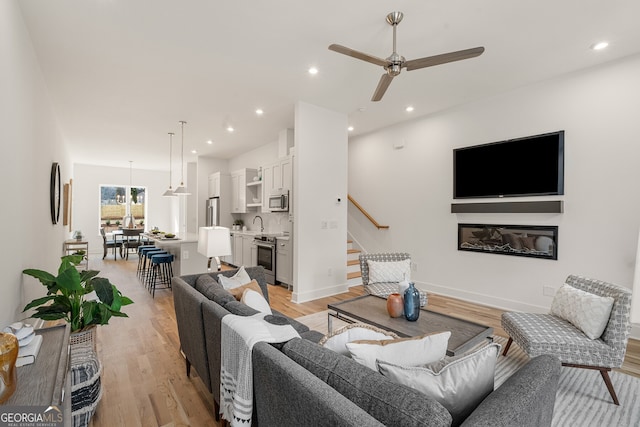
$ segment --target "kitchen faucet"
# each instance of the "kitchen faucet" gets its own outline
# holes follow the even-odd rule
[[[264,230],[263,224],[263,220],[261,216],[257,215],[256,215],[253,220],[253,224],[255,224],[255,220],[259,218],[260,220],[261,228],[260,226],[260,231],[263,232]]]

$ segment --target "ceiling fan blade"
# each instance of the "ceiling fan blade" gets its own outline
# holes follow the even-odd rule
[[[336,44],[329,45],[329,50],[339,53],[377,65],[386,66],[390,63],[387,60],[370,55]]]
[[[484,52],[484,47],[478,47],[474,48],[432,56],[413,60],[406,61],[403,65],[407,68],[408,71],[442,64],[476,57],[480,55]]]
[[[393,79],[393,76],[390,75],[386,73],[381,76],[378,85],[372,97],[371,101],[376,102],[381,100],[386,91]]]

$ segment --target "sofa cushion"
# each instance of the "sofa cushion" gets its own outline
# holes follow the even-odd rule
[[[613,297],[604,297],[581,290],[567,284],[564,284],[555,294],[550,310],[550,314],[557,316],[569,322],[582,331],[585,335],[591,339],[599,338],[602,334],[609,320],[614,301]]]
[[[251,316],[259,313],[260,312],[252,308],[241,302],[235,300],[235,297],[232,301],[228,302],[223,307],[232,314],[243,316]]]
[[[441,404],[417,391],[390,381],[378,373],[361,365],[346,357],[301,338],[294,338],[283,346],[284,354],[316,376],[385,425],[412,426],[451,426],[451,415]]]
[[[196,284],[195,288],[208,299],[213,301],[222,306],[228,302],[234,300],[234,297],[227,291],[212,277],[208,274],[203,274],[196,279]]]
[[[201,274],[196,280],[195,285],[195,289],[205,296],[209,299],[213,299],[211,295],[211,290],[217,288],[223,288],[213,277],[208,274]]]
[[[359,323],[354,323],[338,329],[323,337],[319,342],[320,345],[331,350],[343,355],[350,357],[349,349],[346,347],[346,343],[358,340],[389,340],[399,338],[396,334],[376,327],[371,325]]]
[[[377,370],[376,360],[380,360],[406,366],[415,366],[429,364],[440,360],[445,357],[447,349],[448,342],[451,332],[448,331],[409,338],[403,338],[392,340],[362,340],[345,343],[353,359],[357,362],[373,370]]]
[[[419,391],[441,403],[452,414],[454,426],[460,425],[482,401],[486,397],[493,391],[495,366],[501,345],[494,343],[460,357],[453,358],[447,363],[437,363],[423,367],[403,366],[381,361],[377,361],[379,372],[393,381]]]

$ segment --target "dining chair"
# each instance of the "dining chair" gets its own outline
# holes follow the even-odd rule
[[[123,228],[122,231],[123,243],[123,247],[125,255],[125,259],[129,260],[128,259],[129,254],[131,249],[137,252],[137,248],[141,245],[141,234],[143,231],[143,229],[127,228]]]
[[[122,243],[112,239],[107,239],[106,232],[105,234],[104,228],[100,228],[100,232],[103,239],[103,249],[104,251],[103,256],[103,260],[106,256],[108,251],[108,249],[113,249],[114,257],[114,261],[117,257],[117,253],[116,249],[119,248],[121,252],[121,247]]]

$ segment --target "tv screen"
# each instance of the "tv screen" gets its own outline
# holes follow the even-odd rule
[[[463,148],[454,149],[454,198],[512,197],[518,196],[557,195],[564,194],[564,130],[551,133]]]

